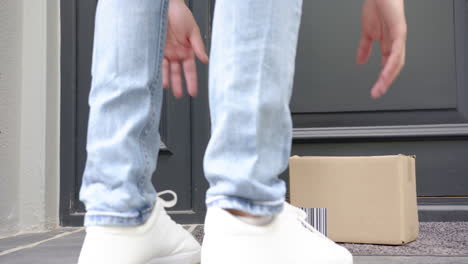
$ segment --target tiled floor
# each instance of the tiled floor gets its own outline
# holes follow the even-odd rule
[[[61,228],[50,232],[35,234],[27,234],[4,238],[0,238],[0,263],[11,264],[67,264],[76,263],[81,245],[85,235],[84,228]],[[468,256],[355,256],[355,263],[358,264],[422,264],[468,264]],[[185,226],[188,230],[194,232],[194,236],[200,236],[199,232],[203,229],[192,226]]]

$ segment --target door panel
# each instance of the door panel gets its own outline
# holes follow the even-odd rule
[[[295,92],[290,106],[293,113],[328,113],[356,111],[393,111],[456,108],[456,87],[454,37],[454,13],[453,6],[449,1],[431,0],[405,1],[408,15],[408,26],[407,64],[399,79],[388,93],[380,100],[374,100],[370,97],[369,92],[380,71],[380,48],[376,42],[369,65],[357,67],[355,61],[360,35],[360,26],[361,4],[357,1],[304,1],[302,23],[298,48]]]
[[[65,114],[62,118],[62,178],[61,213],[62,223],[75,224],[82,224],[85,209],[84,204],[79,201],[79,194],[86,158],[86,147],[87,125],[89,110],[88,101],[91,79],[91,68],[95,11],[97,0],[83,0],[75,1],[67,0],[62,2],[62,27],[66,30],[62,30],[62,67],[66,69],[62,77],[62,113]],[[177,220],[184,222],[196,222],[195,218],[200,218],[193,210],[192,174],[191,115],[191,99],[187,97],[177,101],[169,92],[165,91],[160,124],[161,146],[156,172],[153,174],[152,181],[158,191],[169,189],[175,191],[178,196],[178,202],[176,206],[170,209]]]
[[[295,84],[291,105],[295,127],[322,127],[400,125],[444,124],[467,123],[467,87],[464,77],[466,73],[464,62],[466,55],[466,16],[464,0],[447,1],[433,0],[416,0],[405,2],[408,22],[407,63],[399,78],[383,98],[375,100],[370,97],[369,92],[379,73],[380,67],[379,47],[376,42],[368,65],[358,66],[354,63],[360,36],[360,12],[361,4],[354,1],[347,1],[343,3],[336,1],[304,1],[303,18],[297,56]]]
[[[368,65],[359,66],[354,63],[360,36],[360,23],[361,1],[338,1],[317,0],[304,2],[303,17],[298,48],[294,89],[291,106],[294,129],[293,155],[355,156],[402,154],[416,154],[417,188],[421,221],[468,220],[468,198],[468,169],[466,165],[468,141],[467,107],[468,103],[468,86],[466,81],[468,36],[467,1],[463,0],[444,1],[438,0],[421,0],[405,1],[408,24],[407,60],[401,76],[382,99],[376,100],[370,98],[370,89],[377,78],[380,70],[379,46],[375,45]],[[288,171],[281,176],[287,180]],[[443,207],[430,207],[435,205]]]

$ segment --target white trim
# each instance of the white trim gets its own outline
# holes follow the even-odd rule
[[[45,175],[46,179],[45,216],[46,229],[54,226],[58,226],[59,222],[60,166],[60,84],[61,77],[60,72],[60,57],[61,52],[60,45],[60,0],[46,0],[47,4],[47,68],[46,125],[46,158]]]
[[[335,127],[313,128],[293,128],[293,139],[319,139],[342,138],[364,138],[387,137],[415,137],[422,138],[420,137],[448,136],[468,136],[468,124],[434,124],[430,125],[417,125],[395,126],[372,126],[350,127]]]
[[[59,88],[60,73],[59,68],[60,51],[59,46],[59,0],[23,0],[22,80],[21,99],[19,177],[19,215],[20,221],[19,225],[22,232],[46,230],[58,224],[59,182]]]

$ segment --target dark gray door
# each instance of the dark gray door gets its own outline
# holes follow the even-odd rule
[[[468,56],[468,5],[465,0],[420,0],[406,1],[409,30],[406,67],[387,95],[377,101],[370,98],[369,91],[379,72],[378,47],[375,46],[370,65],[358,66],[354,63],[359,38],[361,1],[304,0],[303,16],[297,56],[295,85],[291,106],[294,128],[293,155],[360,155],[415,154],[417,158],[417,187],[421,220],[468,220],[468,85],[466,81]],[[82,221],[83,208],[77,198],[85,157],[84,151],[87,114],[87,95],[89,91],[89,70],[95,0],[62,0],[62,85],[61,224],[78,226]],[[200,93],[197,99],[176,101],[169,96],[165,98],[161,129],[162,139],[167,147],[162,151],[154,181],[160,190],[168,188],[178,191],[180,202],[174,213],[181,222],[201,223],[204,215],[204,197],[207,186],[202,169],[202,158],[210,133],[207,93],[207,67],[198,64]],[[206,40],[209,45],[214,0],[198,0],[188,1]],[[281,177],[288,180],[287,170]]]
[[[91,79],[90,72],[92,53],[95,9],[97,0],[62,0],[62,104],[61,135],[61,182],[60,215],[62,225],[82,225],[85,209],[78,196],[86,159],[86,144],[87,124],[89,111],[88,100]],[[190,98],[186,97],[177,101],[170,93],[165,92],[160,129],[162,143],[156,172],[153,176],[153,183],[159,191],[169,189],[175,191],[179,197],[176,207],[169,209],[177,221],[190,223],[201,222],[203,217],[203,198],[199,186],[205,185],[200,166],[192,164],[193,153],[201,157],[203,149],[202,145],[206,145],[206,140],[193,140],[192,114],[196,112]],[[207,126],[207,115],[197,119],[199,125]],[[198,12],[205,17],[209,12],[209,5],[207,1],[204,8],[205,14]],[[206,67],[199,65],[201,76],[206,75]],[[200,77],[201,89],[205,88],[206,78]],[[201,133],[205,129],[197,128]],[[206,95],[202,91],[201,96]]]
[[[417,158],[417,187],[421,220],[451,219],[468,220],[468,111],[467,57],[467,5],[465,0],[444,1],[438,0],[420,0],[406,1],[408,29],[407,63],[399,79],[381,100],[370,99],[369,91],[380,70],[379,47],[375,45],[370,65],[358,66],[354,63],[360,36],[360,23],[361,1],[339,1],[317,0],[304,2],[303,18],[298,52],[295,88],[291,104],[294,123],[294,140],[293,154],[306,155],[358,155],[415,154]]]

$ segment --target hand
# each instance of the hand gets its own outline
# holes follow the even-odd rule
[[[177,99],[183,97],[182,84],[182,80],[181,63],[184,72],[188,94],[193,97],[197,95],[197,73],[195,60],[195,56],[204,63],[208,63],[208,59],[200,32],[199,28],[196,23],[191,12],[185,4],[183,0],[170,0],[168,14],[168,21],[166,41],[163,63],[163,88],[169,88],[169,83],[172,88],[172,92]]]
[[[371,52],[373,40],[378,40],[380,44],[382,56],[381,60],[382,66],[382,70],[378,79],[371,91],[371,97],[378,98],[385,94],[390,86],[399,74],[405,62],[405,56],[407,28],[404,10],[404,4],[403,0],[365,0],[362,11],[362,34],[360,44],[358,49],[357,64],[363,64],[367,62]]]

